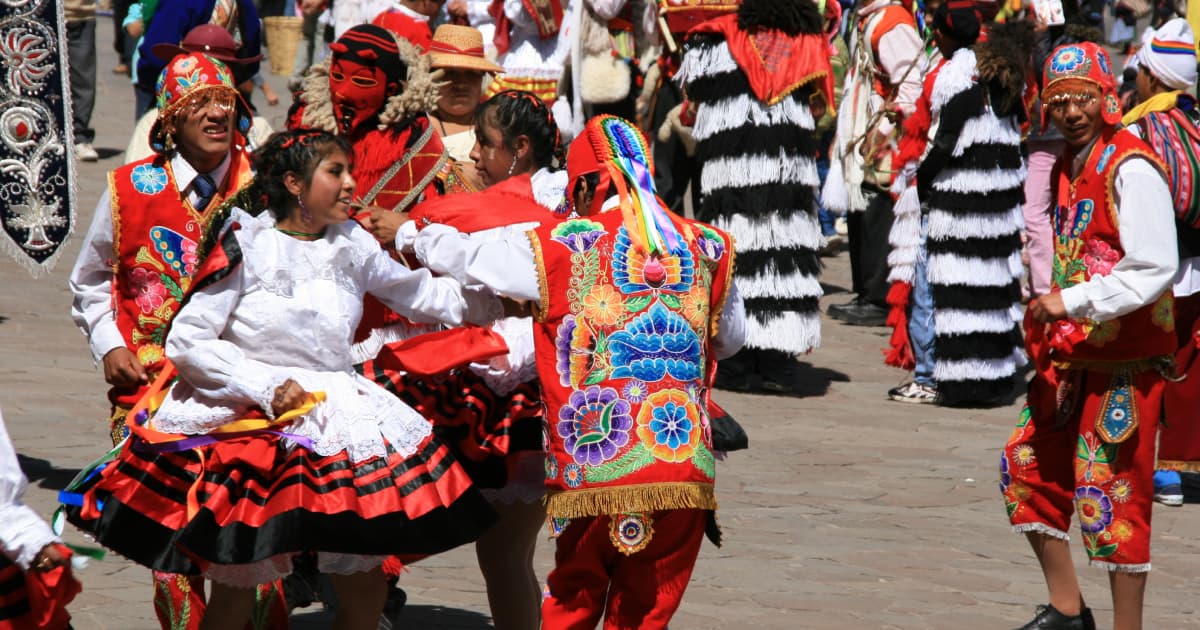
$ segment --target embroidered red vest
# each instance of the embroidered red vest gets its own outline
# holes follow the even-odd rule
[[[569,518],[687,508],[715,509],[715,470],[706,402],[709,343],[716,331],[732,273],[733,245],[731,237],[704,224],[688,222],[695,237],[679,255],[647,256],[632,244],[618,211],[543,226],[529,233],[539,274],[541,301],[534,333],[536,362],[546,407],[547,510],[550,517]]]
[[[1120,242],[1117,209],[1114,204],[1116,168],[1125,160],[1136,155],[1162,167],[1146,144],[1128,131],[1106,131],[1095,143],[1082,171],[1073,182],[1069,176],[1070,156],[1061,157],[1055,167],[1052,180],[1056,182],[1055,247],[1052,276],[1053,289],[1062,289],[1108,274],[1125,254]],[[1170,288],[1153,302],[1130,313],[1110,321],[1096,322],[1089,319],[1067,319],[1057,322],[1050,335],[1056,361],[1111,364],[1171,355],[1177,350],[1173,313],[1173,296]]]
[[[234,150],[225,180],[203,214],[198,212],[178,189],[169,159],[157,155],[117,168],[109,173],[114,245],[113,288],[116,323],[129,349],[135,352],[141,364],[153,375],[163,364],[163,346],[169,325],[180,307],[197,266],[196,249],[225,198],[237,192],[253,176],[246,153]],[[113,388],[108,395],[114,404],[131,405],[139,399],[145,388]]]

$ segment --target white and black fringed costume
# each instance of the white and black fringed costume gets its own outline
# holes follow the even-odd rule
[[[748,326],[747,348],[793,355],[810,351],[820,345],[820,316],[817,303],[823,292],[818,281],[821,264],[818,256],[823,240],[816,215],[816,198],[819,182],[815,160],[817,146],[810,100],[817,95],[829,104],[832,84],[827,41],[821,34],[821,16],[810,0],[747,0],[736,13],[706,23],[691,32],[680,73],[688,99],[696,105],[695,135],[700,169],[701,202],[696,217],[732,234],[738,244],[735,278],[746,307]]]
[[[1021,318],[1019,280],[1023,272],[1020,233],[1023,228],[1022,202],[1026,167],[1021,148],[1021,88],[1024,72],[1019,53],[1002,49],[1013,45],[999,32],[988,42],[957,50],[936,72],[931,91],[927,85],[913,121],[906,122],[905,135],[935,128],[916,173],[919,205],[905,193],[896,205],[891,280],[903,288],[912,281],[921,214],[927,215],[926,272],[932,293],[934,312],[934,378],[943,405],[984,404],[1010,393],[1017,369],[1026,362],[1019,323]],[[928,105],[929,123],[921,125],[921,105]],[[898,294],[895,284],[890,299]]]

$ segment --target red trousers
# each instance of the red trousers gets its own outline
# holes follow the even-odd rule
[[[1130,572],[1148,571],[1150,567],[1150,542],[1155,448],[1165,381],[1156,370],[1147,370],[1122,377],[1098,371],[1066,371],[1061,374],[1061,384],[1054,382],[1056,374],[1039,372],[1030,384],[1026,406],[1004,449],[1000,467],[1000,483],[1011,524],[1020,532],[1036,532],[1066,540],[1073,511],[1077,514],[1085,549],[1093,566]],[[1097,429],[1104,418],[1122,418],[1137,417],[1137,427],[1128,438],[1118,443],[1105,442]]]
[[[1175,299],[1175,322],[1180,344],[1176,359],[1180,375],[1186,377],[1179,381],[1167,383],[1164,398],[1164,424],[1160,438],[1157,468],[1187,471],[1200,471],[1200,293]]]
[[[206,607],[203,578],[156,572],[152,574],[154,578],[154,593],[153,604],[162,630],[198,630]],[[289,610],[283,594],[282,583],[278,581],[271,584],[259,585],[256,590],[256,601],[253,613],[244,630],[286,630],[289,626]]]
[[[693,569],[703,537],[707,513],[701,510],[681,509],[655,512],[648,515],[621,515],[572,519],[557,539],[554,570],[548,575],[549,595],[543,602],[543,630],[593,630],[603,615],[605,630],[663,630],[679,606]]]

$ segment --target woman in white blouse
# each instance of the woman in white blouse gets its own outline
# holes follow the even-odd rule
[[[254,604],[255,586],[289,574],[296,554],[316,552],[319,570],[331,576],[338,595],[335,628],[375,628],[388,591],[380,566],[386,555],[436,553],[478,538],[495,517],[448,450],[432,436],[429,421],[377,385],[353,371],[350,348],[366,292],[413,321],[457,325],[465,321],[489,322],[504,314],[498,300],[484,294],[464,294],[459,283],[396,263],[350,217],[354,187],[346,141],[321,131],[298,130],[274,135],[256,155],[257,178],[247,198],[260,197],[269,209],[256,215],[235,208],[213,252],[198,264],[192,291],[172,325],[165,350],[180,375],[152,416],[135,418],[131,443],[88,491],[83,508],[73,511],[72,521],[95,534],[101,543],[154,570],[207,575],[215,583],[201,629],[242,627]]]

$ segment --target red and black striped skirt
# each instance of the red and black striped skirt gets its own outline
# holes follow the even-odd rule
[[[435,435],[452,448],[455,456],[479,488],[502,488],[508,481],[517,455],[523,452],[538,452],[542,450],[542,420],[543,406],[539,389],[535,381],[523,383],[506,396],[496,395],[482,378],[470,370],[458,370],[433,378],[423,378],[391,369],[381,361],[370,360],[356,367],[363,375],[381,385],[433,422]]]
[[[435,554],[477,539],[497,517],[446,446],[432,435],[407,459],[388,447],[388,455],[353,463],[344,452],[324,457],[300,447],[289,447],[275,435],[258,435],[221,441],[198,449],[175,452],[154,452],[132,439],[117,458],[85,487],[84,507],[71,507],[67,514],[73,524],[93,534],[100,543],[135,562],[159,571],[196,575],[212,564],[246,564],[289,553],[320,552],[366,555]]]

